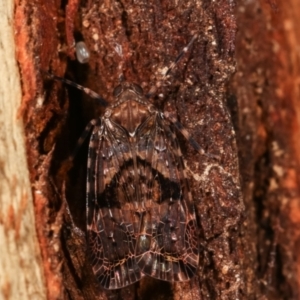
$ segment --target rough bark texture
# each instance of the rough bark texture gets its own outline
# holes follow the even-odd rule
[[[299,1],[259,1],[241,4],[237,8],[237,21],[240,29],[237,36],[236,55],[238,68],[232,83],[232,96],[238,100],[238,139],[241,175],[243,179],[243,193],[247,213],[246,236],[253,252],[251,257],[245,255],[245,261],[248,265],[248,274],[254,273],[249,279],[253,280],[249,287],[247,294],[251,293],[254,297],[263,296],[267,299],[299,299],[300,276],[299,269],[299,220],[299,156],[300,152],[299,143],[299,78],[300,70],[299,39],[300,35],[299,24]]]
[[[299,32],[296,0],[291,0],[277,4],[266,1],[251,1],[235,3],[231,1],[108,1],[93,0],[85,1],[69,0],[68,5],[58,0],[44,1],[17,2],[15,20],[19,35],[16,36],[23,87],[23,104],[20,113],[25,121],[29,167],[33,189],[37,229],[44,264],[48,299],[298,299],[299,295],[299,187],[297,175],[299,168],[299,110],[297,103],[299,96],[299,42],[296,37]],[[95,91],[110,102],[112,90],[123,73],[126,80],[138,83],[147,91],[161,78],[165,69],[195,34],[199,34],[197,40],[160,88],[153,100],[156,106],[169,112],[183,124],[207,153],[215,155],[217,159],[213,161],[196,153],[186,140],[180,139],[190,180],[198,217],[201,258],[197,277],[189,283],[173,284],[147,279],[120,291],[106,292],[97,287],[86,253],[85,239],[72,226],[70,215],[66,213],[66,199],[76,226],[85,231],[85,182],[86,146],[81,149],[69,173],[63,162],[73,150],[77,140],[88,121],[102,114],[101,107],[92,99],[48,79],[44,72],[49,71],[59,76],[66,77]],[[91,52],[91,58],[87,66],[74,61],[72,46],[74,40],[85,41]],[[65,179],[67,183],[65,192],[62,183]]]
[[[1,76],[0,83],[0,250],[0,299],[45,299],[44,277],[35,225],[33,205],[26,154],[23,122],[19,113],[22,97],[20,78],[15,56],[14,29],[13,25],[14,9],[13,1],[0,1],[0,53],[1,57],[0,72]]]

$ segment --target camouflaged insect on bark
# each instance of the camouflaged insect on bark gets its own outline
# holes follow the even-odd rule
[[[117,289],[131,284],[141,279],[145,275],[171,282],[188,280],[193,277],[197,269],[199,258],[198,233],[192,196],[190,192],[181,152],[176,135],[174,125],[146,99],[140,87],[134,84],[122,83],[114,91],[115,101],[105,112],[104,116],[96,120],[90,137],[87,172],[87,236],[92,267],[95,274],[101,286],[108,289]]]
[[[243,205],[241,199],[235,137],[233,128],[227,108],[224,104],[224,86],[233,70],[231,59],[232,51],[232,42],[230,38],[234,31],[234,22],[230,13],[231,8],[223,2],[205,8],[197,7],[190,1],[176,5],[163,3],[159,6],[141,1],[137,3],[125,3],[123,7],[119,7],[119,3],[106,3],[101,5],[95,0],[92,6],[82,8],[82,33],[91,50],[90,70],[85,85],[107,98],[118,79],[118,69],[120,65],[120,52],[113,50],[123,45],[123,55],[129,55],[131,64],[124,69],[133,71],[126,74],[129,82],[139,82],[145,90],[156,82],[155,77],[159,78],[162,69],[172,61],[178,52],[187,42],[191,32],[201,32],[199,40],[195,42],[194,49],[185,61],[171,76],[175,79],[161,88],[159,93],[164,95],[165,110],[178,118],[206,151],[215,155],[221,155],[217,164],[198,154],[180,137],[179,142],[182,146],[185,169],[191,185],[191,192],[196,205],[196,214],[198,219],[200,232],[200,260],[198,274],[201,287],[201,295],[203,299],[210,299],[211,289],[215,295],[238,295],[243,283],[243,273],[238,257],[240,252],[239,231]],[[233,25],[222,23],[224,19],[222,11],[227,13],[227,23],[231,20]],[[126,18],[121,19],[121,12],[126,13]],[[180,26],[173,20],[183,20]],[[158,107],[163,106],[161,102],[156,100]],[[184,35],[179,35],[178,30],[184,31]],[[136,24],[141,24],[138,31]],[[150,4],[152,9],[146,9]],[[123,23],[115,21],[122,19]],[[152,22],[154,16],[156,21]]]

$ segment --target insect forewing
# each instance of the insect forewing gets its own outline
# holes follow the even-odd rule
[[[140,163],[140,176],[145,187],[142,197],[146,210],[144,215],[141,219],[141,224],[139,232],[137,236],[136,254],[139,267],[144,274],[159,279],[169,281],[182,281],[189,280],[194,274],[198,265],[199,255],[196,221],[193,205],[193,203],[186,176],[181,152],[172,124],[162,118],[161,114],[157,112],[155,116],[147,126],[142,126],[137,133],[137,156]]]
[[[198,241],[193,203],[186,176],[182,156],[172,123],[164,119],[160,112],[150,107],[150,103],[143,97],[138,95],[130,84],[124,85],[123,92],[119,94],[116,104],[107,111],[106,117],[101,118],[101,125],[96,125],[90,139],[88,164],[87,193],[87,225],[89,249],[93,270],[101,286],[108,289],[115,289],[124,287],[137,281],[144,275],[171,282],[189,280],[194,274],[198,264]]]

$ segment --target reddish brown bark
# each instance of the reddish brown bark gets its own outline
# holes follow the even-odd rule
[[[237,59],[237,72],[233,81],[234,93],[238,100],[239,110],[239,140],[240,158],[243,181],[243,194],[249,217],[246,228],[249,235],[249,240],[255,247],[256,254],[253,261],[249,263],[249,268],[253,269],[254,262],[256,275],[260,280],[260,287],[256,289],[268,299],[299,299],[299,293],[299,198],[299,130],[299,77],[300,69],[299,50],[299,20],[300,14],[297,1],[259,1],[239,6],[237,10],[237,21],[240,27],[237,37],[236,55]]]
[[[25,121],[31,177],[34,187],[37,226],[47,279],[49,299],[100,299],[108,297],[118,297],[126,299],[239,299],[297,299],[299,295],[299,177],[299,79],[299,13],[295,0],[277,3],[267,1],[240,3],[235,7],[227,1],[180,2],[164,1],[81,1],[76,11],[78,1],[69,1],[67,14],[65,5],[55,0],[18,3],[16,8],[18,56],[23,84],[24,100],[21,113]],[[200,230],[201,254],[198,276],[191,284],[171,285],[157,281],[147,280],[116,293],[105,293],[97,287],[86,256],[85,240],[72,231],[68,214],[61,221],[61,214],[64,210],[61,182],[67,178],[66,198],[76,225],[84,231],[85,225],[84,167],[86,156],[84,147],[69,174],[62,169],[63,161],[70,153],[87,122],[102,113],[94,101],[71,89],[67,93],[61,84],[49,81],[42,72],[46,70],[63,77],[65,72],[69,78],[92,89],[109,101],[114,87],[123,72],[127,80],[141,84],[146,92],[162,77],[161,70],[170,64],[195,33],[200,36],[158,92],[165,96],[154,98],[157,106],[170,112],[177,117],[207,152],[219,156],[218,162],[213,164],[196,153],[185,140],[181,140],[196,206]],[[66,41],[72,42],[72,33],[77,41],[84,40],[91,51],[91,60],[87,66],[68,59]],[[115,49],[122,46],[123,56]],[[233,131],[233,127],[236,132],[237,148]],[[69,18],[65,27],[65,15]]]

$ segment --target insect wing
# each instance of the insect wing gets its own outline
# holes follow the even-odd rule
[[[138,229],[138,225],[133,214],[134,210],[133,205],[133,192],[132,185],[134,173],[132,163],[132,155],[129,142],[123,128],[116,124],[108,126],[102,118],[102,127],[95,126],[90,139],[87,178],[87,233],[89,252],[94,273],[101,286],[107,289],[118,289],[133,283],[141,279],[141,273],[136,263],[134,254],[136,241],[135,233]],[[110,127],[114,126],[113,134],[110,129]]]
[[[184,168],[183,159],[174,128],[161,114],[157,113],[138,128],[137,134],[137,157],[141,191],[141,199],[145,207],[145,212],[140,219],[140,227],[137,237],[135,253],[139,267],[144,274],[155,278],[172,282],[189,280],[195,274],[199,259],[199,253],[196,220],[192,198]]]
[[[102,119],[102,125],[95,126],[90,139],[87,178],[87,232],[89,248],[93,270],[101,286],[107,289],[114,289],[121,288],[140,280],[143,274],[162,280],[173,282],[189,280],[195,273],[198,265],[199,253],[196,221],[192,197],[190,192],[184,167],[182,155],[172,123],[164,119],[160,113],[154,112],[137,128],[134,137],[129,135],[125,128],[109,119]]]

